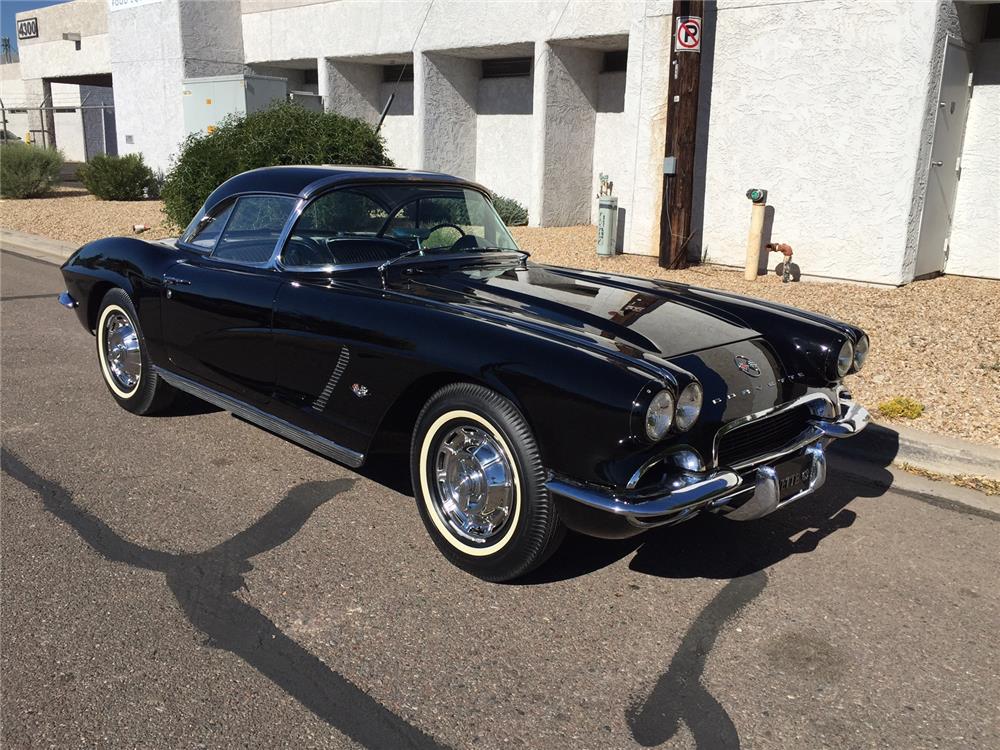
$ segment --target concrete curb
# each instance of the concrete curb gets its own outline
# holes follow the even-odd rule
[[[889,426],[872,423],[859,436],[836,442],[831,446],[831,451],[859,461],[884,465],[907,463],[925,470],[947,475],[967,474],[978,475],[1000,480],[1000,449],[990,446],[926,432],[903,426]]]
[[[57,265],[61,265],[78,247],[78,245],[18,231],[3,229],[0,233],[0,249],[8,252]]]
[[[893,464],[907,463],[919,468],[946,475],[965,474],[983,475],[995,479],[1000,479],[1000,449],[902,426],[889,426],[872,423],[858,437],[834,442],[830,450],[856,463],[887,467]],[[0,230],[0,249],[40,261],[61,265],[77,247],[73,244],[12,230]]]

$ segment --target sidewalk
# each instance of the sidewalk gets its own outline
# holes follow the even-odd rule
[[[924,470],[945,475],[977,475],[1000,480],[1000,449],[987,445],[975,443],[899,425],[889,426],[873,423],[857,438],[834,442],[831,451],[848,459],[856,466],[866,464],[881,467],[898,466],[905,463]],[[76,248],[73,244],[11,230],[0,230],[0,249],[37,260],[61,265]],[[994,504],[1000,506],[1000,499]]]

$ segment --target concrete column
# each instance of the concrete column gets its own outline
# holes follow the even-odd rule
[[[444,172],[474,180],[476,167],[476,103],[480,72],[479,60],[436,54],[425,53],[415,56],[414,112],[417,124],[417,159],[423,169]]]
[[[549,42],[541,55],[542,63],[536,71],[536,101],[535,118],[540,121],[541,135],[536,132],[539,160],[536,164],[536,180],[541,183],[534,198],[538,225],[557,226],[589,223],[592,180],[592,169],[597,99],[597,78],[601,63],[601,55],[598,51]]]
[[[623,205],[627,199],[631,205],[625,229],[624,252],[651,255],[658,254],[660,212],[662,201],[662,167],[666,131],[667,95],[669,80],[669,58],[672,24],[671,15],[645,16],[631,29],[626,79],[625,114],[626,132],[634,135],[634,172],[631,185],[618,191]]]
[[[321,58],[318,62],[319,80],[319,92],[323,99],[325,110],[349,117],[361,119],[373,125],[377,123],[381,110],[379,99],[382,77],[381,66]]]
[[[44,144],[50,147],[58,147],[56,140],[54,115],[51,109],[41,110],[36,107],[53,107],[51,82],[44,79],[24,80],[25,98],[28,104],[28,126],[31,131],[45,130],[44,135],[37,132],[32,132],[32,137],[41,145],[44,137]],[[19,133],[18,137],[23,137],[24,133]]]
[[[162,0],[158,3],[146,4],[107,13],[119,154],[142,152],[149,166],[165,171],[187,133],[184,123],[183,82],[186,78],[239,74],[244,70],[240,0],[221,0],[209,3],[195,0]]]

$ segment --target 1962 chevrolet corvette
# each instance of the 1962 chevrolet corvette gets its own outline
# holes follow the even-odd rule
[[[455,564],[489,581],[513,579],[541,564],[556,547],[566,527],[603,537],[621,537],[711,511],[738,520],[756,519],[816,490],[825,480],[827,443],[857,434],[868,422],[867,411],[852,401],[841,380],[863,366],[869,345],[863,330],[809,312],[683,284],[531,264],[497,217],[485,188],[444,174],[377,169],[295,166],[260,169],[239,175],[219,186],[176,242],[111,237],[82,246],[62,267],[68,290],[59,298],[95,336],[100,369],[108,389],[122,407],[139,415],[165,409],[176,390],[185,391],[350,467],[360,467],[377,440],[391,435],[408,437],[410,470],[420,515],[438,548]]]

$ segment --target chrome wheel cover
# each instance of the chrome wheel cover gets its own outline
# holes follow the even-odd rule
[[[134,389],[138,383],[141,375],[141,356],[138,336],[132,323],[125,314],[115,311],[108,315],[105,321],[103,334],[105,358],[109,372],[119,387],[126,391]]]
[[[451,531],[461,538],[480,544],[488,543],[498,535],[513,512],[515,495],[513,483],[512,459],[501,445],[490,433],[478,426],[466,423],[443,430],[433,453],[433,463],[430,467],[435,509]]]

